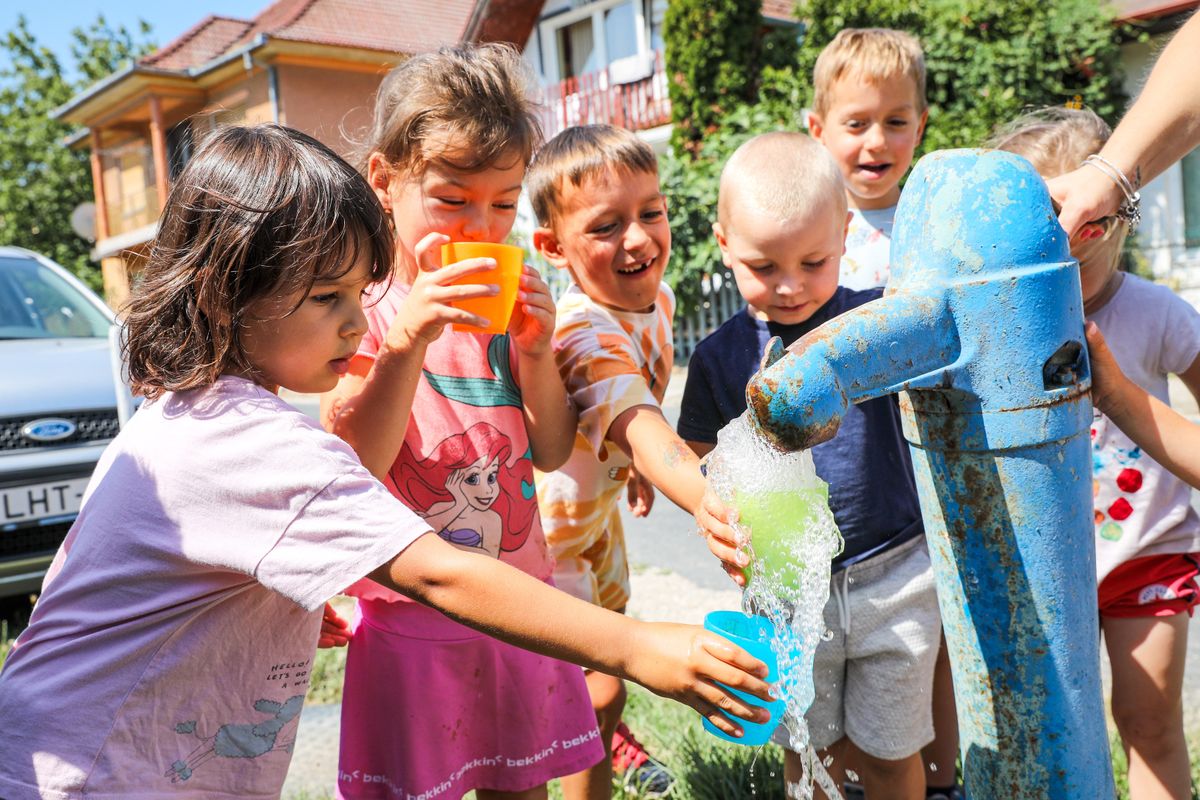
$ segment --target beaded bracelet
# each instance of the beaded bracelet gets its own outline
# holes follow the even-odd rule
[[[1141,220],[1140,203],[1140,192],[1121,170],[1102,156],[1098,154],[1089,155],[1084,161],[1082,165],[1088,165],[1100,171],[1116,184],[1122,193],[1124,198],[1117,211],[1117,217],[1126,221],[1129,225],[1130,232],[1134,231]]]

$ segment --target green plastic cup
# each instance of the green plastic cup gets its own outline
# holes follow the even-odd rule
[[[828,487],[755,493],[735,492],[735,503],[741,524],[749,528],[753,557],[745,575],[753,585],[764,580],[774,587],[780,587],[793,592],[799,590],[797,575],[806,565],[799,561],[797,556],[798,538],[804,536],[806,531],[823,524],[823,519],[828,513]]]

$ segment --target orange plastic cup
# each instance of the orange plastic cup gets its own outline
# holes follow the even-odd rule
[[[496,268],[470,274],[454,282],[455,285],[492,284],[499,286],[499,293],[493,296],[455,301],[450,305],[471,312],[490,321],[490,325],[486,328],[456,323],[452,325],[453,330],[477,333],[505,333],[514,309],[520,278],[523,271],[524,251],[520,247],[496,243],[470,242],[452,242],[442,246],[441,253],[443,266],[474,258],[493,258],[497,264]]]

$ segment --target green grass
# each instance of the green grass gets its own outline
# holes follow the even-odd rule
[[[1128,763],[1119,738],[1110,723],[1110,749],[1113,761],[1118,800],[1128,800],[1129,796],[1128,777],[1127,773]],[[1200,800],[1200,731],[1195,731],[1187,740],[1191,768],[1192,800]]]
[[[746,747],[725,742],[704,731],[698,714],[686,707],[660,698],[637,686],[631,685],[624,720],[650,753],[665,764],[676,777],[676,784],[670,796],[678,800],[727,800],[731,798],[752,798],[756,800],[784,800],[783,771],[783,750],[777,746]],[[615,780],[613,800],[634,800],[639,794],[627,791]],[[556,785],[551,786],[551,797],[560,798]]]
[[[0,667],[1,669],[11,648],[15,635],[10,637],[9,626],[7,620],[0,620]]]
[[[343,676],[346,662],[347,648],[318,649],[313,663],[310,686],[306,698],[307,704],[318,704],[339,703],[342,697]]]

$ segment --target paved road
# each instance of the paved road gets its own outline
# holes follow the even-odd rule
[[[623,509],[629,556],[634,574],[630,613],[637,617],[698,623],[709,609],[737,607],[739,594],[708,552],[701,538],[695,535],[692,518],[660,495],[647,519],[635,519]],[[303,712],[292,765],[283,797],[310,800],[326,796],[336,777],[336,757],[340,706],[307,707]],[[1190,624],[1184,703],[1187,730],[1200,732],[1200,614]],[[685,373],[677,369],[663,405],[672,424],[677,420]],[[1176,406],[1200,423],[1200,412],[1189,398],[1171,392]],[[315,415],[316,403],[312,397],[292,396],[287,398],[301,409]],[[1200,509],[1200,492],[1193,495],[1195,505]],[[1104,657],[1104,670],[1107,690],[1108,664]]]

